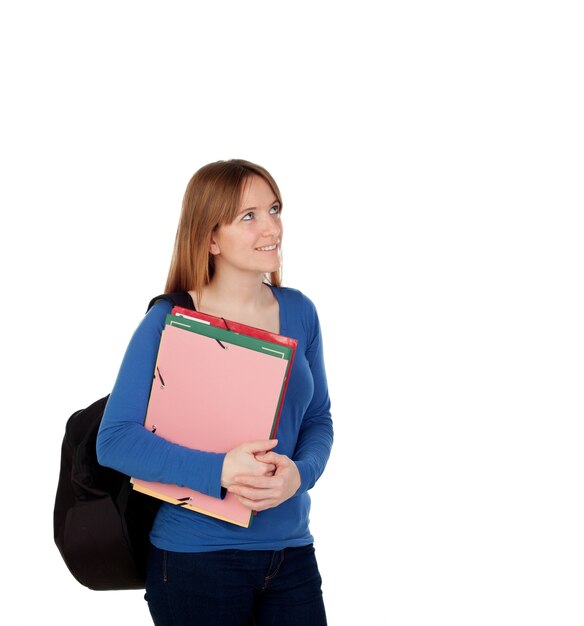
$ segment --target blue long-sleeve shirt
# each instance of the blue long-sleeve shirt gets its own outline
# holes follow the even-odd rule
[[[244,528],[189,510],[163,502],[151,532],[151,542],[159,548],[173,551],[200,552],[224,549],[259,549],[274,550],[310,544],[313,540],[308,523],[311,498],[307,492],[322,474],[329,456],[333,440],[333,432],[320,329],[317,313],[312,301],[295,289],[272,287],[280,309],[280,334],[295,338],[298,344],[276,436],[278,444],[274,450],[293,459],[301,475],[301,486],[294,496],[276,507],[258,513],[249,528]],[[167,441],[143,428],[160,339],[166,317],[173,305],[162,299],[150,309],[131,339],[104,414],[97,441],[97,454],[100,463],[132,476],[146,480],[183,485],[208,495],[221,498],[220,478],[225,455],[194,450]]]

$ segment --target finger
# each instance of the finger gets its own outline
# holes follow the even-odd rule
[[[269,488],[273,486],[273,477],[269,476],[242,475],[234,477],[232,485],[235,486],[240,485],[247,486],[264,489]]]
[[[256,502],[270,498],[274,498],[277,494],[275,490],[268,488],[258,488],[241,484],[233,484],[228,487],[228,491],[233,494],[250,500]]]
[[[256,503],[246,498],[239,496],[236,495],[237,500],[244,506],[252,511],[256,511],[257,510],[256,505]]]
[[[259,453],[265,453],[265,451],[270,450],[276,446],[279,440],[276,439],[269,440],[260,440],[252,442],[249,442],[243,445],[246,450],[254,454]]]
[[[258,501],[253,501],[241,496],[236,496],[239,502],[246,507],[253,511],[262,511],[274,507],[277,503],[275,500],[269,499]]]
[[[276,466],[270,463],[265,463],[258,461],[258,464],[253,467],[253,471],[255,472],[255,475],[273,475],[276,469]]]
[[[269,463],[278,464],[282,459],[283,455],[271,451],[269,452],[264,452],[255,454],[255,459],[263,463]]]

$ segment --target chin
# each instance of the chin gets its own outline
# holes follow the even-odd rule
[[[278,259],[278,262],[266,263],[266,265],[262,267],[262,272],[268,274],[274,272],[276,272],[280,270],[282,265],[280,261]]]

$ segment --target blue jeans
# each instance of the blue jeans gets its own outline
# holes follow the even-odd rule
[[[321,588],[321,580],[312,544],[302,547],[271,551],[226,550],[200,553],[182,553],[165,551],[152,547],[149,559],[145,598],[155,625],[164,626],[326,626],[326,617]]]

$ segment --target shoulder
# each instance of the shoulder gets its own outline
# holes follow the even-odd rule
[[[276,296],[281,304],[281,316],[287,328],[295,327],[299,324],[305,337],[309,343],[320,334],[320,325],[316,307],[312,300],[305,294],[297,289],[286,287],[275,288]]]
[[[315,314],[316,312],[316,308],[312,300],[306,295],[298,289],[287,287],[280,287],[276,288],[273,288],[277,294],[279,301],[285,305],[288,308],[298,313]]]
[[[173,305],[169,301],[163,300],[157,300],[149,309],[138,327],[137,332],[147,334],[152,333],[161,333],[164,327],[167,315],[171,312]]]
[[[170,301],[163,299],[156,299],[147,312],[146,317],[150,316],[155,317],[165,316],[170,313],[174,305]]]

